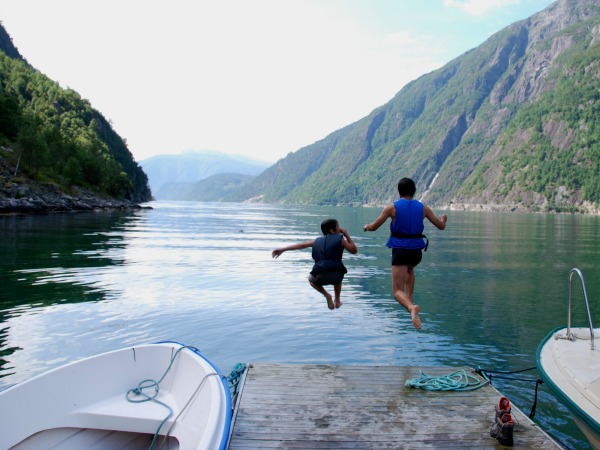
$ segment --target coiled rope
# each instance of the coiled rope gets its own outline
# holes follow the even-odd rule
[[[420,370],[419,378],[409,379],[405,382],[405,386],[415,388],[431,391],[448,391],[452,390],[459,391],[469,391],[478,389],[490,383],[489,379],[482,373],[483,380],[473,375],[468,374],[463,368],[444,376],[432,377]]]
[[[488,384],[492,384],[493,377],[503,379],[507,379],[515,381],[535,382],[535,394],[533,404],[529,414],[529,418],[534,418],[536,411],[538,392],[538,386],[544,382],[540,379],[522,378],[506,375],[512,375],[537,369],[538,368],[534,367],[513,371],[491,371],[479,368],[471,370],[482,377],[481,379],[469,374],[463,369],[455,371],[448,375],[437,377],[431,377],[420,370],[420,377],[407,380],[404,386],[433,391],[448,391],[452,390],[463,391],[468,391],[478,389]]]

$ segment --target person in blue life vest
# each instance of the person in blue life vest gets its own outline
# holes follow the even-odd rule
[[[312,240],[272,250],[272,258],[278,258],[284,251],[304,249],[312,246],[312,256],[315,262],[308,278],[309,284],[326,298],[328,308],[332,310],[341,306],[341,291],[343,278],[347,270],[342,261],[342,255],[345,249],[353,254],[357,254],[357,247],[346,230],[340,227],[337,219],[327,219],[321,223],[322,236]],[[335,301],[325,289],[324,285],[333,285],[334,289]]]
[[[437,217],[429,207],[413,199],[416,189],[414,181],[409,178],[401,178],[398,184],[399,199],[385,207],[378,218],[373,222],[364,226],[363,231],[375,231],[389,218],[391,219],[390,230],[390,236],[386,245],[392,249],[392,286],[394,297],[411,315],[413,325],[418,329],[422,329],[422,323],[419,316],[420,307],[412,302],[415,285],[414,267],[420,263],[422,258],[422,250],[427,248],[428,243],[427,238],[423,235],[425,218],[440,230],[444,230],[447,222],[447,216],[443,214]]]

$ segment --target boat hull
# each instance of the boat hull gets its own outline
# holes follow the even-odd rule
[[[600,449],[600,350],[596,348],[591,349],[590,328],[570,328],[571,333],[577,337],[574,341],[566,339],[566,328],[558,328],[549,333],[540,344],[537,351],[537,366],[543,380],[556,396],[570,411],[574,418],[575,422],[595,449]],[[598,335],[600,330],[596,329],[593,334]]]
[[[197,350],[175,342],[165,342],[126,348],[94,356],[54,369],[0,392],[0,448],[51,448],[50,440],[59,440],[71,435],[107,443],[93,448],[115,448],[114,440],[122,438],[140,442],[140,448],[146,448],[154,440],[161,443],[165,435],[169,435],[167,448],[186,450],[225,449],[231,422],[231,396],[226,381],[213,364]],[[158,381],[158,393],[152,384],[146,380]],[[143,382],[152,386],[135,391]],[[57,448],[76,448],[70,445]],[[41,447],[36,442],[45,442]]]

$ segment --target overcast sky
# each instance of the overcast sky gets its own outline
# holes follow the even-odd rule
[[[30,64],[64,87],[74,89],[111,122],[138,162],[158,154],[179,153],[187,149],[217,151],[248,156],[271,163],[361,118],[391,99],[406,83],[441,66],[478,45],[504,27],[546,8],[553,0],[0,0],[0,19],[18,49]]]

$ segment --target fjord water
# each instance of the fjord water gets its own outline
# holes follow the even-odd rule
[[[198,348],[226,374],[239,362],[393,365],[429,366],[468,367],[510,372],[535,367],[536,346],[554,328],[566,325],[569,271],[576,266],[584,273],[591,311],[600,321],[600,218],[587,216],[448,211],[448,228],[442,232],[427,224],[430,246],[416,272],[415,302],[422,306],[423,331],[415,331],[406,312],[392,298],[390,276],[390,251],[385,246],[388,231],[387,224],[375,233],[363,233],[362,226],[378,217],[379,208],[333,207],[181,202],[152,202],[152,208],[135,211],[0,217],[0,390],[53,367],[91,355],[131,345],[172,339]],[[310,250],[291,251],[274,260],[270,252],[277,247],[311,239],[320,235],[319,222],[334,216],[356,241],[359,254],[343,256],[348,270],[342,293],[343,307],[329,311],[325,301],[305,280],[312,265]],[[544,384],[540,385],[534,421],[569,448],[590,448],[566,411]],[[536,370],[492,379],[494,385],[527,415],[534,404]],[[574,284],[574,325],[587,323],[580,285]]]

